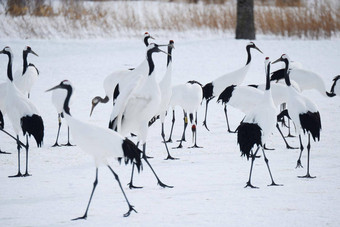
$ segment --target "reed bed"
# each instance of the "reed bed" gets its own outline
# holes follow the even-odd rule
[[[236,0],[220,0],[216,2],[207,0],[197,4],[193,3],[155,1],[151,2],[109,1],[88,2],[71,0],[65,0],[57,2],[37,1],[33,7],[15,5],[10,8],[3,1],[0,7],[0,29],[4,32],[0,37],[14,35],[20,38],[51,38],[57,36],[64,38],[72,38],[113,37],[117,34],[128,31],[130,35],[138,34],[142,31],[148,31],[157,30],[175,32],[186,32],[196,30],[206,30],[210,32],[219,32],[232,34],[236,26]],[[265,0],[257,0],[255,6],[255,25],[257,34],[271,35],[283,37],[291,37],[309,39],[325,39],[338,36],[340,28],[340,10],[339,5],[327,1],[311,0],[308,4],[296,3],[292,5],[272,4]]]

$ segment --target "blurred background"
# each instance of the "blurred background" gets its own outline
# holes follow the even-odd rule
[[[113,0],[109,1],[97,0],[87,1],[75,0],[0,0],[0,38],[32,38],[43,39],[66,38],[88,39],[97,38],[140,37],[145,31],[156,32],[160,36],[170,33],[185,36],[190,35],[200,37],[212,34],[220,34],[242,39],[256,39],[256,35],[262,35],[280,37],[290,37],[298,39],[327,39],[339,36],[340,22],[340,5],[338,0],[191,0],[117,1]]]

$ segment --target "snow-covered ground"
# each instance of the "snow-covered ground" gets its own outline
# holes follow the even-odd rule
[[[7,178],[17,172],[17,155],[15,142],[4,134],[0,134],[2,150],[13,153],[8,155],[0,155],[0,226],[195,226],[338,226],[340,203],[340,162],[339,117],[340,109],[339,98],[325,98],[315,91],[303,92],[318,105],[322,120],[321,142],[312,142],[311,159],[311,174],[318,177],[314,179],[300,179],[296,176],[305,174],[306,169],[294,169],[300,150],[287,150],[278,133],[274,132],[267,147],[275,147],[274,151],[267,152],[275,182],[285,185],[281,187],[266,187],[271,182],[263,158],[256,160],[252,181],[259,189],[244,188],[249,172],[250,162],[240,154],[236,141],[236,135],[227,133],[223,107],[214,100],[210,102],[208,117],[209,132],[202,127],[204,105],[199,109],[198,144],[202,149],[187,149],[191,144],[191,132],[187,129],[187,141],[184,149],[171,149],[172,155],[180,159],[175,161],[165,161],[166,153],[161,141],[159,120],[150,128],[147,149],[149,155],[154,157],[150,161],[163,182],[175,187],[171,189],[164,189],[157,185],[154,177],[145,163],[143,172],[135,177],[135,184],[145,188],[138,190],[129,190],[126,185],[129,181],[131,166],[120,165],[114,160],[110,161],[114,170],[118,173],[128,197],[138,213],[132,213],[127,219],[122,216],[128,209],[115,179],[105,166],[99,169],[99,182],[86,220],[72,222],[71,219],[83,215],[87,204],[95,174],[93,159],[76,146],[52,148],[57,130],[57,114],[51,103],[51,94],[44,92],[64,79],[70,80],[75,88],[71,110],[74,117],[106,128],[113,103],[98,106],[90,119],[91,99],[97,95],[104,95],[102,84],[104,78],[113,71],[138,65],[144,59],[145,49],[141,39],[69,41],[37,40],[2,40],[1,44],[11,46],[15,56],[15,70],[22,66],[22,49],[29,44],[39,57],[29,55],[29,60],[40,69],[40,76],[30,96],[42,115],[45,125],[45,135],[43,148],[37,148],[33,139],[31,141],[29,166],[32,176],[25,178]],[[194,79],[204,84],[225,73],[242,67],[246,61],[245,41],[216,36],[205,39],[190,38],[174,40],[176,48],[173,52],[173,85]],[[264,57],[269,56],[273,61],[285,53],[305,67],[322,75],[329,90],[332,78],[340,73],[340,40],[306,41],[272,39],[268,37],[260,37],[255,42],[265,55],[252,51],[253,63],[244,83],[264,83]],[[160,53],[154,55],[158,80],[164,75],[166,56]],[[177,112],[173,139],[179,139],[182,131],[182,111],[176,108]],[[243,116],[241,112],[230,107],[231,128],[236,128]],[[0,79],[6,79],[7,56],[0,55]],[[173,36],[169,33],[167,38],[156,37],[157,43],[167,43]],[[67,129],[63,124],[60,140],[66,142]],[[288,138],[289,144],[298,146],[298,138]],[[171,116],[166,121],[167,135],[170,128]],[[5,128],[12,132],[10,122],[6,119]],[[306,151],[301,162],[306,168]],[[169,147],[175,147],[178,143],[172,143]]]

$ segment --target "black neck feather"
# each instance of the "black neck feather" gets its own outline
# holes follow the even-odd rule
[[[291,84],[289,76],[289,60],[287,59],[282,60],[284,61],[285,65],[284,73],[285,79],[285,83],[286,81],[287,86],[291,86]]]
[[[27,51],[23,51],[23,70],[22,75],[24,75],[27,69],[28,65],[27,60],[28,52]]]
[[[148,51],[147,54],[147,59],[149,67],[149,73],[148,75],[150,76],[154,70],[155,66],[152,58],[152,53],[154,52]]]
[[[266,71],[267,69],[266,74],[266,90],[269,90],[270,88],[270,63],[268,63],[267,67]]]
[[[67,90],[67,94],[66,98],[64,102],[64,106],[63,108],[65,113],[71,116],[70,111],[69,104],[70,98],[72,94],[73,90],[71,86],[68,86],[64,88]]]
[[[169,66],[169,64],[172,60],[172,56],[171,55],[172,51],[172,47],[168,46],[168,51],[167,62],[167,66]]]
[[[9,80],[13,82],[12,67],[12,57],[10,53],[7,53],[7,54],[9,58],[7,69],[7,75],[9,79]]]
[[[248,46],[246,47],[247,55],[247,60],[246,65],[248,65],[251,61],[251,55],[250,50],[250,46]]]

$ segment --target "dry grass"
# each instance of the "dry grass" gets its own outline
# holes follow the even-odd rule
[[[83,30],[90,30],[99,32],[102,34],[107,34],[111,32],[123,30],[156,30],[187,31],[193,29],[206,29],[215,31],[234,32],[236,25],[236,5],[234,0],[205,0],[198,4],[171,2],[156,2],[151,8],[149,3],[113,2],[106,2],[93,4],[89,5],[81,1],[71,0],[63,0],[63,4],[59,7],[55,9],[47,1],[39,0],[32,5],[18,4],[13,4],[6,7],[6,15],[10,15],[14,17],[29,15],[37,17],[49,17],[52,19],[58,17],[63,17],[68,28]],[[340,29],[340,9],[324,1],[314,0],[312,4],[304,5],[301,0],[278,0],[274,1],[264,0],[255,0],[255,23],[257,34],[265,34],[288,37],[293,37],[313,39],[328,38],[338,34]],[[65,30],[65,25],[60,27]],[[35,29],[30,25],[30,29]],[[24,0],[16,0],[19,2]],[[54,29],[58,29],[57,25]]]

